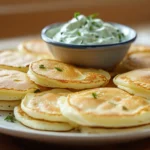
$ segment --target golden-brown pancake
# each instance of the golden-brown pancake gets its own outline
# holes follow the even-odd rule
[[[134,45],[132,45],[129,51],[124,59],[122,63],[124,67],[128,69],[128,70],[132,70],[146,68],[150,68],[150,46]]]
[[[62,123],[58,122],[52,122],[41,120],[35,119],[29,116],[25,113],[22,110],[20,106],[16,106],[18,107],[15,107],[14,112],[15,118],[24,125],[31,128],[39,130],[52,131],[69,131],[73,129],[73,128],[70,124],[61,122]]]
[[[38,87],[34,82],[30,80],[26,73],[21,72],[16,70],[12,70],[0,69],[0,100],[20,100],[29,92],[33,92],[38,89]]]
[[[61,114],[60,109],[58,104],[58,100],[60,96],[66,96],[70,93],[72,93],[68,90],[64,89],[53,89],[48,91],[39,93],[28,93],[24,98],[21,103],[21,107],[24,112],[31,117],[38,119],[46,120],[49,121],[64,122],[68,122],[68,119],[67,119]]]
[[[15,70],[24,71],[22,72],[27,72],[28,70],[29,64],[34,61],[39,60],[43,58],[41,55],[36,55],[28,53],[24,54],[25,53],[21,53],[17,50],[2,50],[4,51],[0,51],[0,68]]]
[[[0,100],[0,110],[13,111],[15,106],[18,106],[19,105],[21,101],[19,100],[8,101],[7,99],[7,101],[5,100],[1,101],[3,100]]]
[[[79,92],[76,92],[71,94],[70,93],[68,97],[63,96],[61,97],[59,103],[62,114],[69,119],[74,122],[82,126],[97,127],[119,128],[124,127],[128,127],[137,126],[150,123],[150,102],[146,99],[138,96],[134,96],[120,89],[116,88],[95,88],[97,89],[92,89]]]
[[[21,43],[20,43],[18,47],[19,51],[24,52],[31,53],[37,55],[42,55],[44,59],[45,58],[53,59],[53,57],[49,50],[48,46],[47,45],[43,40],[39,39],[34,39],[32,40],[28,40]]]
[[[33,81],[37,84],[47,87],[69,88],[76,89],[84,89],[97,87],[101,86],[105,86],[109,81],[110,80],[110,76],[109,73],[103,70],[99,69],[86,69],[80,68],[67,64],[60,62],[61,61],[52,60],[44,59],[46,60],[42,60],[31,63],[29,68],[28,75],[32,81]]]
[[[120,88],[132,94],[133,94],[147,98],[150,100],[150,68],[144,68],[146,69],[141,69],[135,70],[125,73],[118,75],[113,79],[114,83]]]

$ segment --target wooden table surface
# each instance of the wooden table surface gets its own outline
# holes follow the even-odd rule
[[[64,145],[58,145],[51,143],[45,143],[34,141],[12,137],[6,135],[0,134],[0,149],[3,150],[28,150],[32,149],[41,150],[49,150],[64,149],[68,149],[72,150],[76,149],[89,150],[124,150],[150,150],[150,138],[145,139],[132,142],[116,144],[99,145],[91,146],[84,146],[72,145],[68,146]]]
[[[132,142],[115,144],[111,145],[109,144],[105,145],[93,146],[80,146],[80,147],[76,145],[69,146],[63,145],[57,145],[52,143],[46,144],[48,143],[42,143],[40,142],[17,138],[6,135],[0,134],[0,150],[18,150],[41,149],[49,150],[58,149],[72,149],[70,150],[77,149],[85,149],[98,150],[96,149],[103,150],[145,150],[150,150],[150,138],[140,140]],[[150,25],[145,25],[143,26],[139,26],[135,27],[138,32],[139,37],[138,35],[137,43],[146,44],[150,45],[150,40],[149,42],[150,36]],[[20,37],[8,39],[1,39],[0,42],[0,49],[3,49],[15,47],[20,42],[26,39],[30,39],[40,37],[38,36],[30,36],[28,37]]]

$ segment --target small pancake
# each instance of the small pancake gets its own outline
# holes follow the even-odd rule
[[[19,71],[13,70],[0,69],[0,100],[20,100],[29,92],[34,92],[37,88],[38,90],[38,86],[28,78],[27,74]]]
[[[148,100],[144,98],[136,96],[134,96],[120,89],[116,88],[99,88],[95,89],[92,89],[79,92],[72,93],[67,97],[63,97],[65,96],[60,97],[59,102],[60,108],[63,115],[72,121],[82,126],[97,127],[117,128],[128,127],[137,126],[146,124],[150,123],[150,104]]]
[[[134,45],[132,45],[131,48],[128,53],[124,59],[122,63],[123,63],[123,66],[129,70],[132,70],[146,68],[150,68],[150,46]]]
[[[28,116],[27,114],[22,111],[20,106],[16,106],[18,107],[15,107],[14,112],[15,118],[24,125],[33,129],[41,130],[50,131],[69,131],[73,129],[72,125],[71,127],[70,124],[66,123],[55,122],[51,122],[42,120],[38,120]]]
[[[146,69],[141,69],[135,70],[122,74],[116,76],[113,80],[116,85],[120,88],[132,94],[133,94],[147,98],[150,100],[150,68],[144,68]]]
[[[136,45],[133,44],[128,51],[128,53],[137,52],[141,52],[150,51],[150,46],[148,45],[142,45],[134,44]]]
[[[51,87],[78,89],[84,89],[97,87],[101,86],[105,86],[109,81],[110,80],[110,76],[109,73],[103,70],[99,69],[86,69],[80,68],[67,64],[60,62],[61,61],[52,60],[44,59],[46,60],[42,60],[31,63],[29,68],[28,75],[32,81],[33,81],[37,84],[42,86]]]
[[[21,101],[19,100],[13,101],[9,101],[3,100],[5,101],[0,100],[0,110],[13,111],[14,109],[14,107],[19,105]]]
[[[68,119],[67,119],[61,114],[59,106],[57,103],[58,103],[58,98],[61,96],[66,96],[70,93],[72,93],[68,90],[62,89],[53,89],[48,91],[39,93],[28,93],[24,98],[21,103],[21,107],[24,112],[31,117],[38,119],[46,120],[49,121],[64,122],[68,122]]]
[[[28,40],[23,42],[18,45],[18,49],[20,52],[24,52],[29,53],[36,55],[42,55],[44,59],[45,58],[53,59],[53,57],[49,50],[49,49],[47,45],[43,40],[39,39],[34,39],[32,40]]]
[[[29,53],[23,54],[25,53],[21,53],[16,50],[2,50],[4,51],[0,51],[0,68],[6,69],[17,70],[25,72],[29,71],[28,70],[29,64],[34,61],[39,60],[43,58],[41,55],[34,55]]]

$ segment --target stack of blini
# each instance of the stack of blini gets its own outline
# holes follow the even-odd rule
[[[36,51],[36,59],[28,61],[28,63],[24,63],[17,57],[15,65],[7,62],[6,60],[0,61],[0,66],[2,71],[6,70],[11,72],[22,69],[21,71],[27,72],[27,74],[22,72],[17,73],[20,77],[17,76],[18,80],[11,78],[15,82],[7,82],[6,87],[19,89],[19,91],[25,89],[27,90],[16,100],[22,99],[21,104],[16,103],[15,105],[19,105],[14,109],[14,114],[17,120],[23,124],[33,129],[55,131],[69,131],[76,128],[82,131],[88,131],[107,128],[107,129],[129,127],[144,125],[150,123],[150,105],[149,101],[150,97],[150,69],[139,69],[147,67],[147,62],[141,64],[140,57],[144,54],[136,55],[136,64],[139,70],[135,70],[137,67],[131,69],[132,71],[117,75],[113,80],[115,87],[109,87],[110,78],[111,78],[108,72],[100,69],[96,69],[80,68],[54,60],[52,56],[48,54],[48,59],[47,56],[47,49],[42,55],[40,50],[42,41],[33,40],[25,42],[19,45],[19,54],[26,56],[29,55],[35,56]],[[38,87],[54,88],[47,91],[37,93],[33,92],[40,88]],[[129,52],[121,64],[123,64],[128,58],[130,51]],[[120,65],[127,70],[130,70],[126,66]],[[139,53],[139,50],[134,50],[134,53]],[[22,79],[23,73],[27,78]],[[26,80],[32,84],[25,84]],[[3,96],[2,98],[8,99],[8,96]],[[140,53],[146,53],[143,49]],[[18,93],[11,92],[16,96]],[[130,59],[132,63],[135,59]],[[0,76],[5,78],[5,74]],[[15,85],[15,87],[11,87],[11,85]],[[4,82],[4,79],[0,80]],[[16,83],[18,84],[11,84]]]
[[[25,72],[27,72],[29,67],[30,63],[35,61],[48,58],[46,59],[53,59],[51,54],[48,50],[48,48],[46,44],[41,40],[29,40],[31,41],[26,41],[19,44],[17,48],[12,49],[2,50],[0,52],[0,68],[13,70],[17,70]],[[41,51],[40,53],[39,51],[39,47]]]
[[[22,100],[21,107],[16,107],[14,112],[17,119],[22,123],[29,127],[36,129],[44,130],[61,131],[66,131],[60,128],[56,129],[50,128],[51,126],[46,127],[45,121],[49,121],[52,123],[65,122],[58,119],[56,114],[55,107],[57,107],[60,115],[64,117],[67,122],[71,127],[70,129],[77,128],[82,131],[88,131],[107,128],[107,129],[118,128],[118,129],[126,127],[127,128],[131,127],[144,125],[150,123],[150,102],[149,104],[150,95],[147,93],[150,93],[150,80],[147,84],[145,81],[147,77],[150,78],[150,69],[141,69],[129,72],[125,74],[119,75],[113,79],[114,83],[120,88],[114,87],[103,87],[110,81],[110,77],[109,73],[103,70],[93,69],[88,69],[78,68],[74,66],[70,65],[54,60],[45,60],[47,59],[34,62],[30,64],[28,74],[29,78],[37,84],[42,86],[54,88],[61,88],[57,95],[64,88],[79,90],[78,91],[65,94],[67,95],[56,96],[50,96],[47,104],[43,98],[44,93],[36,94],[27,94],[25,98]],[[120,85],[125,85],[131,90],[121,89]],[[55,89],[45,92],[51,95],[54,91],[59,89]],[[35,121],[43,121],[37,125]],[[124,81],[120,81],[120,79],[123,76]],[[136,80],[133,83],[133,77]],[[131,82],[125,79],[128,78]],[[146,92],[147,96],[144,96]],[[136,73],[138,76],[135,77]]]
[[[14,70],[0,69],[0,110],[13,110],[15,106],[17,106],[20,102],[21,100],[27,93],[36,91],[38,88],[38,86],[32,82],[26,74],[22,72]]]
[[[30,93],[25,96],[21,103],[21,106],[15,107],[14,112],[14,114],[17,120],[21,122],[23,124],[34,129],[44,130],[57,131],[68,131],[73,129],[76,125],[69,120],[61,114],[58,104],[57,104],[59,97],[63,96],[67,96],[71,91],[63,89],[52,89],[52,90],[39,93]]]
[[[150,46],[136,45],[132,45],[127,54],[122,61],[116,68],[112,74],[115,75],[126,72],[137,69],[148,68],[150,68]]]
[[[27,74],[28,74],[29,78],[37,84],[41,86],[50,87],[54,89],[47,91],[39,93],[30,93],[25,96],[21,103],[21,106],[16,107],[14,111],[15,116],[18,121],[27,126],[32,128],[41,130],[60,131],[67,131],[78,127],[77,123],[64,116],[61,111],[60,100],[61,97],[66,97],[75,92],[72,91],[86,89],[104,86],[109,82],[110,78],[109,73],[103,70],[99,69],[86,69],[80,68],[70,65],[55,60],[46,59],[42,60],[36,61],[30,64],[29,70]],[[62,88],[60,89],[55,89],[57,88]]]
[[[35,61],[38,60],[46,58],[51,58],[51,53],[49,56],[48,54],[45,56],[46,51],[48,52],[48,49],[45,43],[41,40],[31,40],[32,41],[27,41],[20,44],[19,45],[20,48],[18,50],[17,48],[8,50],[1,50],[0,53],[0,110],[2,110],[13,111],[14,107],[20,104],[21,100],[27,93],[34,92],[40,88],[42,88],[38,86],[32,81],[31,81],[25,72],[27,72],[29,67],[30,63]],[[42,47],[43,53],[38,54],[38,51],[35,55],[33,52],[40,48],[38,47]],[[32,46],[36,43],[36,47]],[[21,47],[22,44],[22,49]]]

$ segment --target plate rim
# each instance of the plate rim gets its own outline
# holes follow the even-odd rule
[[[80,133],[66,132],[44,131],[36,130],[29,128],[25,126],[27,128],[31,131],[26,131],[26,129],[21,130],[15,129],[7,126],[4,126],[0,124],[0,133],[2,133],[10,135],[19,137],[26,138],[29,136],[28,138],[31,139],[38,139],[41,137],[48,138],[43,140],[45,140],[50,141],[48,140],[49,138],[58,139],[64,141],[64,140],[68,141],[68,140],[70,141],[78,140],[74,142],[83,141],[90,141],[91,139],[91,143],[94,139],[96,143],[97,142],[101,142],[100,143],[104,141],[108,142],[113,141],[115,141],[117,138],[120,142],[122,141],[131,140],[129,139],[137,140],[135,139],[140,139],[148,137],[150,137],[150,128],[144,128],[140,130],[136,130],[131,132],[123,132],[114,133],[116,132],[108,133],[101,133],[103,134],[97,133]],[[20,122],[19,124],[24,127]],[[32,137],[36,137],[37,138],[32,138]],[[65,139],[69,139],[67,140]]]

